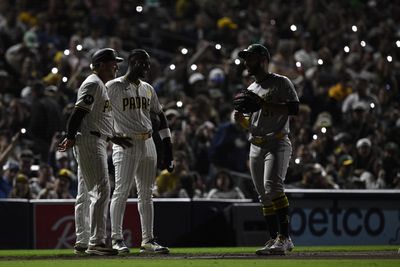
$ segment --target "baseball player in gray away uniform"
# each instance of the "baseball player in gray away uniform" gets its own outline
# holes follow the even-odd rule
[[[249,155],[251,176],[260,200],[263,206],[263,213],[266,219],[270,238],[266,243],[264,247],[256,251],[256,254],[265,255],[273,253],[282,254],[293,249],[294,246],[289,235],[289,203],[284,191],[283,182],[285,178],[292,151],[291,143],[288,137],[289,131],[289,115],[297,115],[299,103],[297,94],[292,83],[287,77],[272,73],[266,72],[270,59],[270,54],[266,47],[259,44],[253,44],[239,53],[249,73],[255,77],[255,81],[247,88],[264,99],[264,104],[260,110],[251,114],[243,114],[237,111],[234,115],[236,122],[249,130],[251,146]]]
[[[92,64],[93,74],[89,75],[79,88],[75,107],[68,121],[66,138],[59,144],[58,151],[65,151],[74,146],[74,153],[78,163],[78,192],[75,207],[76,239],[75,254],[85,253],[99,255],[116,255],[117,251],[106,246],[105,242],[106,236],[106,222],[108,209],[110,190],[107,161],[107,148],[108,140],[126,147],[132,145],[127,137],[117,137],[115,133],[113,116],[107,91],[104,83],[114,78],[118,69],[117,62],[124,60],[116,56],[116,52],[110,48],[105,48],[94,53],[92,57]]]
[[[126,203],[131,187],[136,184],[138,195],[138,208],[141,220],[142,238],[140,252],[159,253],[169,253],[169,249],[158,244],[154,239],[153,230],[154,210],[153,206],[152,193],[156,175],[157,152],[152,137],[152,126],[150,112],[157,114],[160,120],[160,127],[159,134],[164,144],[165,156],[163,160],[164,167],[171,172],[173,168],[171,136],[167,121],[154,89],[151,85],[141,80],[150,69],[149,55],[145,50],[137,49],[130,52],[128,60],[129,67],[126,74],[107,83],[108,90],[116,122],[116,127],[119,131],[132,138],[133,146],[127,150],[118,145],[113,145],[113,162],[115,166],[115,189],[112,196],[110,210],[113,248],[122,253],[130,252],[123,239],[122,226]]]

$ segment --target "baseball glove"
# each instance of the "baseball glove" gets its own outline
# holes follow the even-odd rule
[[[252,113],[257,111],[261,109],[262,107],[263,99],[259,96],[251,91],[246,89],[243,89],[238,92],[234,97],[233,102],[234,109],[242,113]]]

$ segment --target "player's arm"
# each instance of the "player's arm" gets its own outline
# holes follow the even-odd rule
[[[164,151],[164,156],[162,164],[162,167],[170,172],[172,172],[174,168],[173,157],[172,141],[171,137],[171,131],[170,131],[167,119],[163,111],[161,111],[158,115],[160,123],[159,130],[158,132],[161,139],[163,143]]]
[[[75,107],[67,122],[67,132],[66,136],[62,142],[58,145],[58,150],[61,151],[65,151],[74,146],[75,142],[75,137],[79,129],[83,119],[89,112],[88,110],[75,106]]]

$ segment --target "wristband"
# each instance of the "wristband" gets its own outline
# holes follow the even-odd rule
[[[169,137],[170,139],[171,137],[171,132],[169,128],[165,128],[159,131],[159,135],[162,140]]]

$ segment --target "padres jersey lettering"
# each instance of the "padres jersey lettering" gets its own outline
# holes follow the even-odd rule
[[[135,109],[144,109],[148,110],[150,107],[150,98],[140,97],[131,97],[129,98],[123,98],[122,101],[122,107],[123,111]]]
[[[108,112],[112,110],[111,105],[109,100],[106,100],[104,103],[103,113],[104,112]]]
[[[109,89],[108,94],[110,98],[115,120],[120,123],[116,123],[116,131],[128,134],[152,132],[152,126],[150,116],[150,111],[157,114],[161,112],[162,108],[154,89],[151,85],[141,80],[139,85],[130,84],[124,77],[119,77],[106,84]]]

